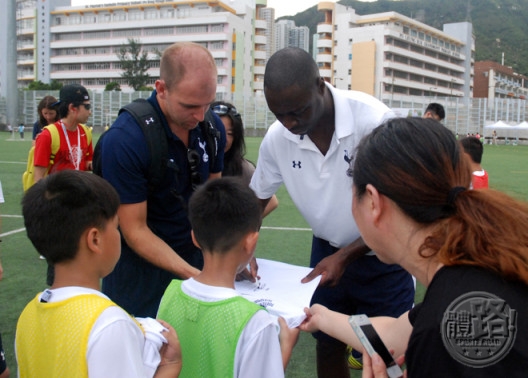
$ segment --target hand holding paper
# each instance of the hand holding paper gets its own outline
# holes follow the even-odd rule
[[[260,279],[253,283],[249,281],[239,281],[235,282],[235,289],[244,297],[266,308],[270,314],[283,317],[290,328],[294,328],[301,324],[305,317],[304,308],[309,307],[312,295],[317,287],[321,278],[320,276],[309,282],[304,284],[300,282],[312,269],[308,267],[304,267],[263,259],[257,259]]]

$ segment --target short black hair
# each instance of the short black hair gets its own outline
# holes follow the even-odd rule
[[[96,175],[87,172],[71,170],[65,170],[50,175],[41,180],[28,189],[22,200],[22,210],[27,234],[39,254],[43,255],[48,262],[52,264],[73,259],[77,253],[81,236],[88,228],[95,227],[102,229],[116,215],[120,203],[118,194],[115,190],[107,181]]]
[[[229,251],[248,233],[259,231],[262,217],[260,204],[255,194],[243,181],[240,177],[223,177],[218,179],[210,180],[200,187],[192,196],[189,203],[189,218],[196,239],[201,249],[208,252],[221,253]]]
[[[441,120],[445,119],[445,110],[443,106],[441,104],[437,103],[430,103],[427,107],[424,114],[428,112],[429,111],[437,115],[440,119]]]
[[[297,85],[302,89],[310,90],[313,85],[318,85],[320,78],[319,69],[313,58],[309,53],[302,49],[294,47],[288,47],[277,51],[271,56],[266,65],[264,77],[264,90],[281,91],[293,85]]]
[[[483,145],[481,141],[477,138],[473,136],[468,136],[470,137],[465,137],[459,140],[460,143],[464,150],[471,158],[474,163],[480,164],[482,160],[483,150]]]

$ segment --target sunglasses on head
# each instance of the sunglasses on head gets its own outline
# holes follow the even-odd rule
[[[238,114],[236,107],[228,106],[223,104],[219,104],[212,107],[212,111],[216,113],[216,114],[220,116],[229,114],[233,116],[239,116],[239,112]]]

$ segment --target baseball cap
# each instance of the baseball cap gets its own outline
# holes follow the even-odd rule
[[[73,103],[79,104],[84,102],[90,100],[89,94],[85,87],[79,84],[69,84],[64,86],[60,89],[59,100],[55,103],[51,105],[53,106],[58,105],[63,102],[68,104]]]

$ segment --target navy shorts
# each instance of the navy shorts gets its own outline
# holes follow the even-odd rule
[[[335,287],[318,287],[313,295],[311,303],[319,303],[334,311],[349,315],[356,314],[365,314],[369,316],[387,316],[398,317],[403,313],[411,309],[414,303],[415,285],[411,275],[398,265],[388,265],[383,263],[374,255],[365,255],[354,261],[347,266],[341,279]],[[332,246],[325,240],[313,236],[310,267],[315,267],[319,261],[339,250]],[[315,332],[314,337],[319,340],[329,342],[335,342],[336,340],[321,332]]]

